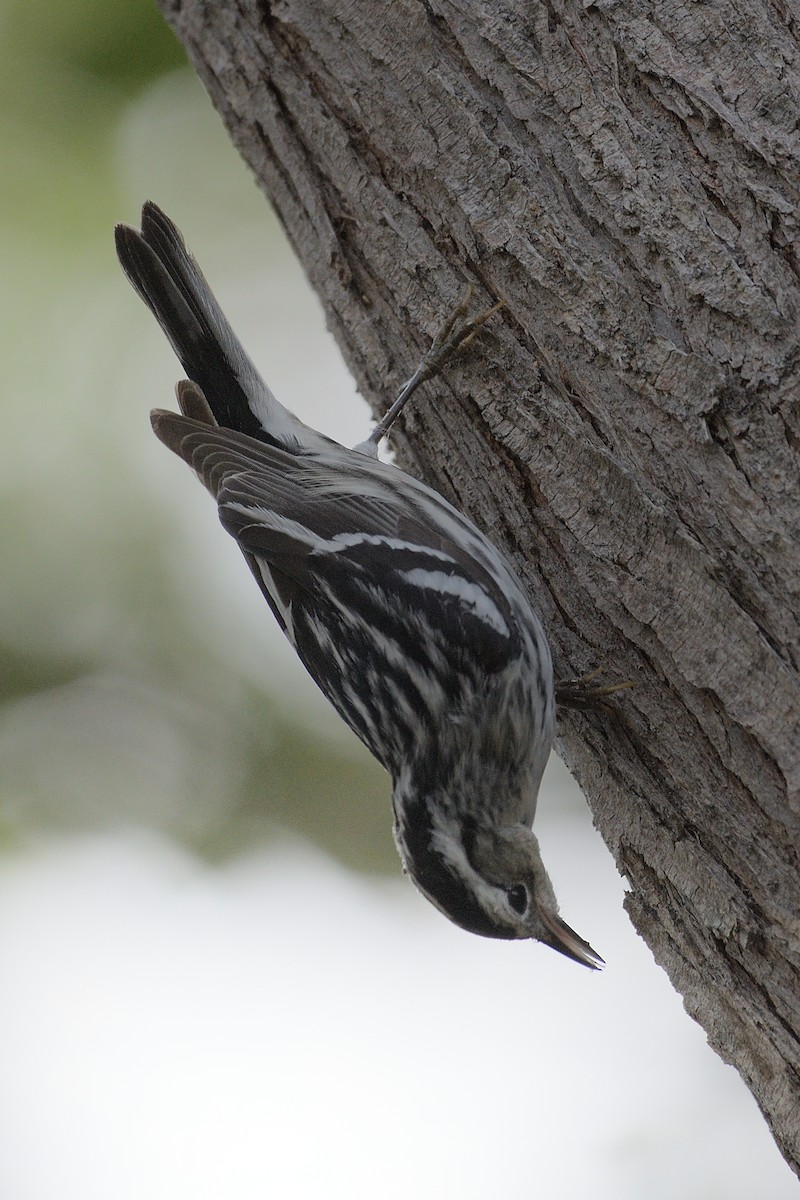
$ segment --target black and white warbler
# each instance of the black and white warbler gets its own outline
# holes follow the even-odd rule
[[[603,959],[563,921],[531,827],[554,732],[555,692],[550,650],[542,627],[510,565],[476,527],[432,489],[375,456],[378,443],[412,392],[473,336],[488,315],[464,321],[466,304],[459,307],[369,440],[351,451],[307,426],[278,403],[238,341],[176,227],[154,204],[143,208],[141,232],[118,225],[115,243],[124,272],[163,328],[190,379],[176,387],[181,414],[157,410],[150,417],[157,437],[195,470],[218,504],[222,525],[235,538],[268,604],[308,671],[337,711],[393,778],[394,836],[406,871],[427,899],[467,931],[496,938],[535,938],[594,969]]]

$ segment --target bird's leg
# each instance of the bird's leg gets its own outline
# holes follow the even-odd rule
[[[579,678],[556,682],[555,689],[556,703],[561,706],[581,710],[585,710],[597,707],[610,711],[612,707],[606,702],[609,696],[635,686],[634,681],[626,680],[616,684],[605,685],[594,682],[603,670],[602,666]]]
[[[502,301],[472,318],[466,318],[473,290],[469,284],[464,296],[437,333],[429,349],[425,354],[414,372],[402,387],[396,399],[381,419],[376,424],[366,441],[357,447],[361,452],[376,455],[379,441],[386,435],[412,395],[422,383],[436,376],[452,358],[463,352],[474,340],[482,326],[504,305]]]

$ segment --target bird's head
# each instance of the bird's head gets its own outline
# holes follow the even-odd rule
[[[553,889],[541,859],[538,841],[530,829],[521,824],[499,827],[460,817],[444,808],[421,800],[396,807],[396,838],[407,871],[419,889],[448,918],[467,931],[494,938],[538,940],[589,968],[598,969],[604,960],[560,918]]]

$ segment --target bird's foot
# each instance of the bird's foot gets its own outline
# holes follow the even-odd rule
[[[504,307],[504,301],[500,301],[471,318],[467,317],[473,293],[473,286],[469,284],[462,299],[438,331],[434,338],[430,348],[425,354],[415,375],[419,374],[418,382],[435,377],[451,359],[460,354],[472,344],[482,327],[496,313]]]
[[[605,669],[601,666],[580,678],[556,682],[555,693],[557,705],[584,711],[598,707],[611,712],[611,706],[608,702],[608,698],[618,692],[630,689],[635,686],[634,680],[626,680],[613,684],[599,684],[595,682]]]
[[[374,455],[381,439],[386,435],[412,395],[421,384],[441,373],[446,364],[469,347],[487,321],[504,306],[503,300],[473,317],[467,317],[473,292],[472,285],[468,285],[463,298],[440,328],[412,376],[406,381],[396,399],[371,432],[368,440],[356,448],[362,452]]]

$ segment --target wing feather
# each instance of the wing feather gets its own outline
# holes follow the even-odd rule
[[[434,631],[443,631],[454,661],[463,653],[480,659],[486,670],[498,669],[520,650],[520,612],[529,620],[530,610],[520,588],[488,542],[441,498],[398,470],[349,451],[350,463],[332,466],[322,458],[300,455],[190,416],[159,411],[152,414],[153,428],[161,440],[192,467],[217,501],[221,523],[240,545],[288,636],[294,634],[292,607],[298,600],[317,611],[319,621],[333,600],[350,609],[385,611],[393,607],[418,638],[429,639]],[[463,522],[468,532],[467,549],[450,534]],[[204,415],[197,399],[187,398],[187,407]],[[428,495],[436,496],[437,506],[428,504]],[[425,509],[418,497],[424,491]]]

